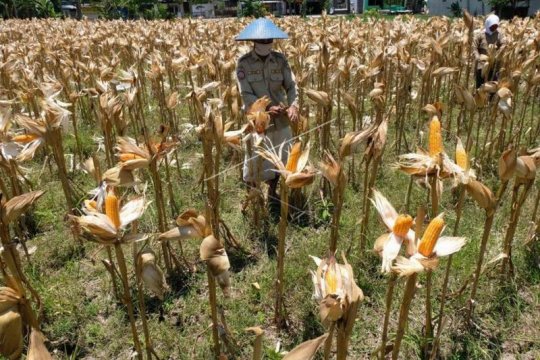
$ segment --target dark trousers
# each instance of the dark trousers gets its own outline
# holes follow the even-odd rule
[[[486,81],[497,81],[498,79],[498,73],[499,72],[494,69],[490,70],[487,75],[486,80],[482,75],[482,70],[477,69],[475,73],[476,85],[477,89],[481,87]]]

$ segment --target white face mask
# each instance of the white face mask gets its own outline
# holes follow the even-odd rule
[[[272,43],[266,44],[258,43],[254,43],[254,49],[255,53],[261,56],[265,56],[269,55],[272,49]]]

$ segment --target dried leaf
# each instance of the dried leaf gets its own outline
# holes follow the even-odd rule
[[[44,191],[34,191],[18,196],[14,197],[5,203],[2,207],[2,221],[7,224],[18,218],[29,207],[38,199],[44,194]]]
[[[466,190],[471,196],[477,202],[480,207],[486,210],[493,210],[496,204],[496,200],[493,194],[490,189],[480,182],[472,179],[465,185]]]
[[[154,294],[161,300],[163,300],[164,294],[168,289],[163,272],[161,270],[155,263],[155,254],[151,251],[145,251],[139,255],[138,262],[139,273],[138,275],[142,280],[145,286],[148,290]]]
[[[331,99],[327,92],[321,91],[320,91],[309,89],[311,90],[306,90],[305,93],[308,97],[310,99],[320,105],[327,108],[331,107]]]
[[[283,360],[310,360],[314,357],[318,350],[325,341],[328,336],[327,333],[317,338],[302,343],[296,347],[291,351],[283,357]]]
[[[230,266],[229,260],[226,252],[223,246],[213,235],[208,235],[202,242],[200,246],[200,256],[201,260],[206,261],[208,267],[220,285],[225,294],[227,294],[229,285],[228,270]]]
[[[249,327],[251,328],[246,328],[245,331],[250,332],[252,332],[256,337],[254,343],[252,360],[262,360],[262,355],[263,345],[262,343],[264,332],[260,327]]]
[[[23,350],[23,320],[16,307],[13,307],[0,313],[0,355],[1,355],[9,359],[19,359]]]
[[[30,337],[29,350],[27,357],[27,360],[52,360],[52,358],[44,343],[45,339],[44,335],[38,329],[32,328]]]
[[[511,179],[514,174],[517,164],[517,152],[513,149],[509,149],[504,151],[499,160],[499,176],[502,181],[507,181]]]

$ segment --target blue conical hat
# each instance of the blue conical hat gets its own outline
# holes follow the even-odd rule
[[[274,39],[288,39],[288,35],[274,24],[271,20],[264,18],[260,18],[255,20],[245,27],[235,39],[237,41],[257,40]]]

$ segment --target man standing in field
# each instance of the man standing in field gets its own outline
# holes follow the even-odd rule
[[[236,69],[236,73],[243,102],[243,112],[248,112],[252,104],[258,99],[267,96],[270,100],[267,110],[272,118],[266,131],[266,144],[272,147],[277,151],[283,143],[282,162],[286,163],[292,135],[290,123],[298,121],[299,113],[297,103],[297,91],[295,79],[285,56],[278,52],[272,51],[273,39],[287,39],[288,35],[280,29],[268,19],[260,18],[251,23],[236,37],[236,41],[253,41],[253,50],[239,58]],[[275,172],[272,164],[258,156],[252,156],[246,151],[243,170],[243,179],[250,187],[264,180],[269,185],[268,194],[268,202],[271,214],[276,218],[279,213],[279,197],[276,190],[279,179],[279,174]]]
[[[500,19],[495,14],[491,14],[486,18],[484,30],[480,32],[475,36],[473,44],[473,51],[476,62],[476,88],[479,88],[486,81],[491,81],[498,80],[498,75],[499,67],[497,63],[491,65],[489,69],[483,73],[482,69],[484,65],[484,61],[481,59],[481,55],[488,55],[488,50],[490,45],[495,46],[498,50],[504,43],[504,37],[498,30]]]

